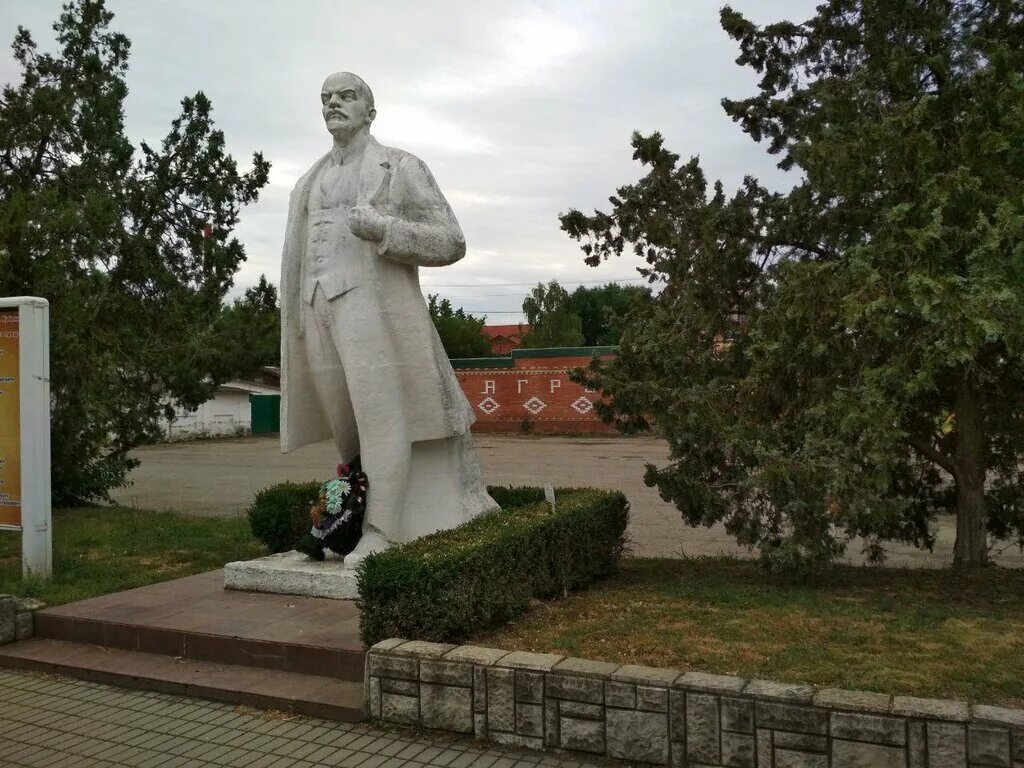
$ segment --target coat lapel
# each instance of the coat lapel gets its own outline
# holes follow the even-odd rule
[[[383,194],[390,179],[391,164],[387,152],[377,141],[371,138],[365,149],[360,169],[360,178],[357,196],[357,205],[362,206],[370,205],[375,206],[381,202]]]

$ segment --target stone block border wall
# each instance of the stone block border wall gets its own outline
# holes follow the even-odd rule
[[[393,639],[373,645],[366,657],[367,710],[372,719],[464,734],[502,744],[535,749],[567,750],[575,753],[678,768],[1024,768],[1024,710],[927,699],[813,687],[632,665],[620,665],[552,655]]]
[[[43,602],[30,598],[17,598],[10,595],[0,594],[0,645],[33,637],[34,612],[46,606]]]

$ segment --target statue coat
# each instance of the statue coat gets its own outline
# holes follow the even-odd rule
[[[465,255],[465,239],[453,213],[425,164],[410,153],[380,145],[371,137],[360,163],[357,205],[370,205],[390,219],[382,243],[358,240],[353,247],[363,249],[361,253],[339,252],[321,284],[332,307],[338,307],[346,323],[382,323],[389,346],[384,350],[360,350],[360,354],[382,355],[401,379],[402,404],[391,413],[355,414],[356,420],[405,418],[406,434],[411,442],[434,440],[467,433],[475,418],[451,367],[420,290],[418,267],[442,266],[456,262]],[[283,252],[280,288],[282,320],[281,357],[281,450],[286,453],[308,444],[334,438],[342,449],[344,462],[358,452],[358,433],[354,422],[344,436],[333,435],[317,396],[301,336],[304,313],[301,309],[307,235],[307,211],[311,185],[330,156],[328,152],[298,181],[291,195]],[[350,389],[376,386],[372,375],[338,369],[338,375],[346,375]],[[362,292],[359,304],[373,311],[345,314],[346,293],[358,287]]]

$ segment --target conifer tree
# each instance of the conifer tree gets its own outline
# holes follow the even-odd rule
[[[760,549],[767,562],[795,567],[831,561],[858,535],[872,558],[881,558],[887,540],[932,546],[936,514],[956,514],[955,565],[985,565],[990,538],[1024,540],[1024,75],[1024,7],[1017,0],[826,0],[808,22],[757,26],[729,7],[721,12],[722,27],[739,44],[739,62],[760,75],[758,91],[748,99],[722,101],[726,111],[753,140],[764,143],[794,175],[791,192],[771,192],[751,177],[729,195],[720,183],[709,184],[696,158],[682,164],[657,135],[633,137],[634,157],[648,169],[644,178],[617,191],[608,213],[569,211],[561,222],[594,265],[629,248],[647,260],[646,274],[664,287],[650,304],[631,315],[616,362],[591,372],[589,379],[614,399],[604,414],[628,430],[645,428],[652,419],[671,444],[671,464],[648,468],[646,479],[693,524],[723,524],[741,542]]]
[[[77,0],[66,4],[56,25],[58,52],[40,52],[28,30],[19,27],[13,43],[14,57],[21,67],[21,81],[4,87],[0,101],[0,295],[38,295],[50,301],[53,482],[55,504],[104,499],[109,488],[122,484],[131,465],[128,450],[157,433],[159,418],[179,406],[194,408],[211,394],[219,348],[216,322],[225,294],[246,254],[232,233],[242,206],[254,201],[268,179],[269,163],[255,153],[251,170],[242,173],[226,150],[224,134],[213,126],[210,100],[201,92],[181,100],[181,110],[160,145],[134,147],[125,132],[123,116],[130,41],[110,28],[113,15],[100,0]]]

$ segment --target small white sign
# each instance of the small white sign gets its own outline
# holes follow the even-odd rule
[[[551,504],[552,510],[554,510],[555,506],[555,494],[553,486],[547,484],[544,488],[544,493],[546,501]]]

